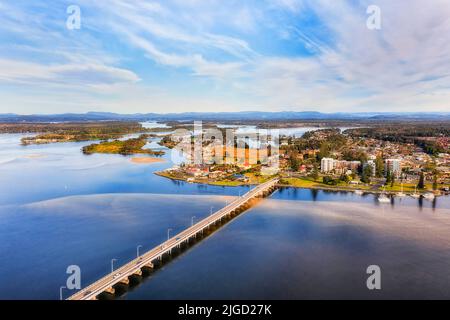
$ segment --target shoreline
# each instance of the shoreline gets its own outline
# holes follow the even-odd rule
[[[276,187],[285,188],[295,188],[302,189],[319,190],[339,192],[351,192],[360,191],[364,194],[385,194],[391,196],[396,196],[399,192],[388,191],[367,189],[349,188],[339,187],[315,186],[298,186],[286,184],[282,184],[278,183]],[[188,182],[187,179],[174,177],[167,175],[162,172],[154,172],[154,174],[165,178],[177,181],[183,181],[187,183],[196,184],[227,187],[233,187],[254,186],[259,184],[257,183],[241,183],[234,185],[229,185],[217,183],[197,181]],[[427,193],[435,193],[431,190],[418,190],[417,193],[421,196]],[[442,190],[439,194],[435,194],[436,197],[450,195],[450,192],[442,192]],[[409,192],[404,192],[405,195],[408,196],[412,193]]]
[[[339,192],[351,192],[360,191],[364,194],[383,194],[383,193],[387,195],[394,196],[398,194],[400,192],[388,191],[377,190],[365,189],[359,189],[353,188],[349,189],[345,188],[337,188],[321,186],[315,186],[305,187],[282,184],[278,184],[277,186],[279,187],[296,188],[302,189],[321,190]],[[422,196],[423,195],[427,193],[433,193],[434,195],[434,192],[429,190],[424,190],[426,191],[418,191],[417,194]],[[436,197],[441,196],[449,195],[450,193],[446,193],[440,192],[440,194],[435,194]],[[412,193],[409,192],[404,192],[405,195],[408,196]]]

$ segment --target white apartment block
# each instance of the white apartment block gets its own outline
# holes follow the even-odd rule
[[[401,160],[399,159],[386,159],[385,162],[385,170],[386,172],[389,171],[395,175],[396,177],[400,176],[401,172]]]
[[[371,169],[372,173],[373,178],[376,174],[376,165],[374,160],[368,160],[366,164],[365,162],[365,166],[370,166],[372,170]]]
[[[334,159],[330,158],[322,158],[321,163],[321,172],[325,172],[324,173],[332,171],[334,169],[335,161]]]

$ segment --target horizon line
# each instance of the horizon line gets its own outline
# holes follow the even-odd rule
[[[158,115],[171,115],[194,114],[235,114],[239,113],[243,114],[248,113],[265,113],[269,114],[284,113],[312,113],[328,115],[339,114],[347,114],[351,115],[358,114],[424,114],[450,114],[450,111],[352,111],[330,112],[312,111],[310,110],[294,111],[283,110],[283,111],[210,111],[196,111],[174,112],[147,112],[123,113],[108,111],[90,111],[77,113],[77,112],[49,113],[27,113],[29,114],[7,112],[9,113],[0,113],[0,116],[44,116],[67,115],[77,115],[100,114],[129,115],[147,115],[151,114]]]

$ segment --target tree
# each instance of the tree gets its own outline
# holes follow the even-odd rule
[[[392,178],[392,175],[390,170],[388,170],[386,174],[386,180],[385,185],[387,185],[391,182]]]
[[[355,160],[360,161],[362,163],[364,163],[368,161],[368,156],[366,152],[362,151],[361,152],[360,150],[356,152],[355,156]]]
[[[348,183],[351,179],[347,174],[343,174],[340,176],[340,180],[346,183]]]
[[[321,160],[321,159],[329,156],[331,151],[330,144],[326,141],[325,141],[320,145],[320,149],[318,155],[319,160]]]
[[[370,179],[373,173],[372,168],[370,165],[365,165],[362,171],[361,181],[364,183],[370,183],[371,179]]]
[[[343,159],[349,161],[359,161],[362,163],[363,163],[367,162],[368,158],[367,153],[363,151],[360,150],[356,151],[348,149],[346,149],[342,151]]]
[[[420,174],[419,182],[417,186],[417,188],[422,189],[426,188],[425,187],[424,178],[424,174],[422,171]]]
[[[319,172],[318,167],[316,163],[314,163],[314,166],[311,176],[314,180],[318,180],[319,176]]]
[[[383,158],[381,156],[377,156],[376,161],[375,159],[376,173],[375,171],[376,177],[381,178],[383,175],[384,171],[384,167]]]
[[[326,184],[331,184],[333,180],[333,178],[329,176],[324,176],[322,179],[323,183]]]
[[[291,169],[295,171],[298,171],[299,163],[298,156],[298,152],[296,151],[291,151],[289,155],[289,161]]]
[[[391,178],[391,187],[394,187],[395,181],[395,177],[392,173]]]
[[[337,179],[333,179],[333,177],[329,176],[324,176],[322,179],[323,183],[329,185],[337,185],[339,181]]]
[[[433,189],[435,192],[438,188],[438,176],[436,171],[434,171],[433,176]]]

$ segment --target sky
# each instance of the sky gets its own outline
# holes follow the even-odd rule
[[[125,113],[213,112],[242,111],[398,112],[450,111],[450,1],[444,0],[168,0],[161,1],[127,0],[54,0],[0,0],[0,113],[34,114],[99,111]],[[374,18],[372,12],[366,13],[371,4],[379,8],[379,29],[368,28],[366,20]],[[67,11],[72,4],[80,8],[80,28],[68,28],[67,22],[73,22],[73,11]]]

